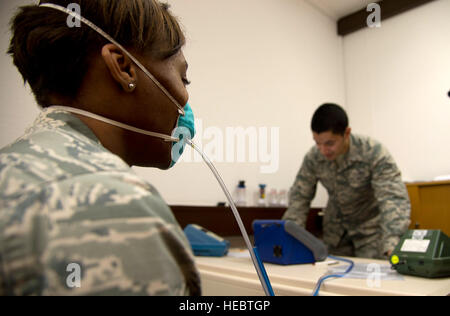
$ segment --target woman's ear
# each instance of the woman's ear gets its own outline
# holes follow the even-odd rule
[[[137,83],[137,79],[136,70],[135,66],[131,59],[124,53],[116,45],[112,44],[107,44],[102,47],[102,57],[106,65],[109,70],[112,77],[122,88],[126,92],[130,93],[134,91],[136,87]]]

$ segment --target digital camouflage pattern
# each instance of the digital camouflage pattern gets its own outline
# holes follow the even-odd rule
[[[136,175],[125,162],[105,149],[91,131],[76,117],[66,112],[47,109],[38,118],[32,127],[16,142],[0,151],[0,295],[200,295],[200,279],[189,244],[171,211],[154,188]],[[74,287],[76,279],[72,264],[78,265],[81,273],[79,287]]]
[[[328,161],[320,152],[317,147],[313,147],[305,157],[301,168],[289,193],[289,206],[283,218],[292,220],[299,224],[304,226],[310,209],[310,204],[315,195],[317,182],[321,182],[328,192],[329,197],[327,205],[324,211],[323,228],[324,232],[324,241],[328,246],[331,254],[373,258],[383,258],[385,253],[394,249],[401,237],[407,230],[410,220],[410,204],[406,187],[401,178],[401,174],[394,160],[387,150],[379,143],[369,138],[356,135],[350,135],[350,151],[333,161]]]

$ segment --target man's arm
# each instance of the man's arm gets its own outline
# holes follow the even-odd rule
[[[302,166],[299,171],[292,187],[289,192],[289,203],[288,208],[283,217],[283,220],[290,220],[295,222],[299,225],[304,227],[310,210],[310,204],[315,195],[316,191],[317,181],[318,181],[313,168],[313,160],[310,154],[305,156]]]
[[[410,202],[406,187],[401,178],[401,173],[392,157],[386,149],[382,148],[373,163],[372,186],[379,206],[381,217],[380,223],[382,231],[382,237],[383,253],[388,254],[393,251],[400,240],[400,238],[406,231],[410,222]]]

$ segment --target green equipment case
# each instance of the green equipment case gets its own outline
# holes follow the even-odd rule
[[[450,276],[450,238],[445,234],[439,230],[409,230],[401,239],[390,257],[390,261],[393,268],[402,274],[431,278],[446,277]]]

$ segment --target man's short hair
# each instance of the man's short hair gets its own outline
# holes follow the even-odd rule
[[[344,135],[345,132],[349,125],[348,117],[344,109],[338,105],[330,103],[327,103],[320,106],[316,111],[313,116],[311,126],[312,131],[318,134],[325,132],[330,131],[334,134]]]

